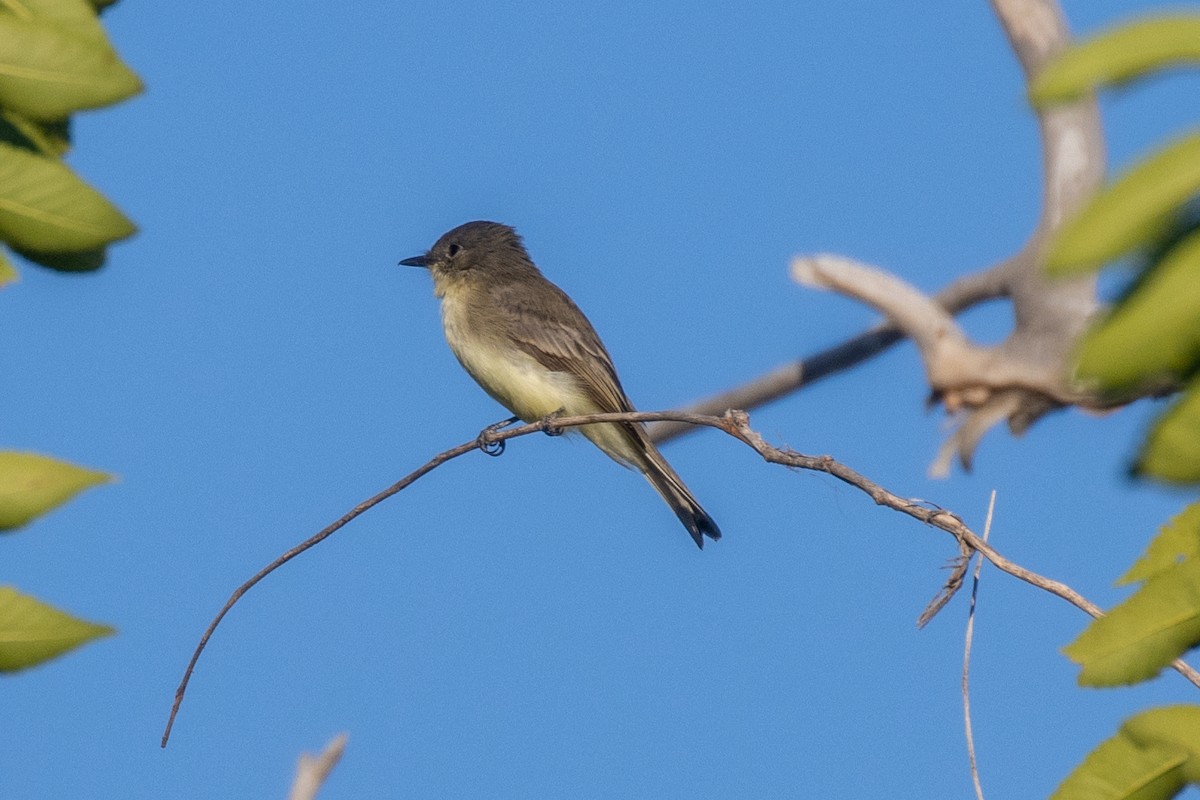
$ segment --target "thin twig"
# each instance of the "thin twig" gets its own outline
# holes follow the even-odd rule
[[[443,463],[477,449],[489,450],[494,444],[539,432],[554,432],[585,425],[622,422],[680,421],[692,425],[716,428],[747,444],[768,462],[826,473],[864,492],[878,504],[905,514],[952,535],[959,543],[979,552],[1001,570],[1063,599],[1097,618],[1102,613],[1100,609],[1063,583],[1046,578],[1003,557],[966,526],[956,515],[939,508],[932,509],[894,494],[829,456],[809,456],[770,445],[750,427],[748,415],[741,411],[731,410],[720,416],[666,412],[624,412],[553,418],[500,430],[487,429],[474,439],[440,453],[393,485],[356,506],[336,521],[278,557],[235,590],[204,632],[188,664],[174,700],[162,740],[165,747],[189,681],[200,656],[216,628],[235,603],[252,587],[273,571],[317,544],[361,514],[402,490]],[[1171,665],[1200,689],[1200,674],[1179,659]]]
[[[406,487],[441,464],[477,448],[477,441],[472,441],[446,451],[436,456],[425,464],[388,488],[357,505],[352,510],[311,537],[282,554],[237,588],[204,632],[188,664],[181,682],[177,689],[169,718],[161,742],[162,747],[166,746],[175,718],[194,669],[213,632],[230,609],[247,591],[273,571],[317,544],[358,516]]]
[[[983,558],[976,562],[970,599],[965,639],[962,674],[962,690],[965,732],[970,769],[977,800],[984,800],[977,764],[970,709],[969,690],[969,666],[973,637],[975,614],[981,569],[983,564]],[[983,542],[988,540],[994,512],[996,493],[994,489],[991,493],[984,527]]]

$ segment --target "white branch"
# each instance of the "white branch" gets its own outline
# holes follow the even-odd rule
[[[795,257],[791,263],[791,278],[804,285],[837,292],[869,305],[883,313],[923,351],[931,351],[939,347],[966,345],[966,338],[949,313],[934,300],[896,275],[843,256],[829,254]]]
[[[1016,326],[1006,340],[992,347],[972,343],[942,306],[898,277],[846,258],[827,254],[799,257],[792,261],[792,276],[799,282],[839,292],[878,309],[918,345],[934,398],[943,402],[950,413],[963,412],[961,426],[941,450],[930,471],[945,475],[955,453],[967,468],[978,443],[987,430],[1004,421],[1018,434],[1047,412],[1072,404],[1094,409],[1110,406],[1112,401],[1091,395],[1071,384],[1069,368],[1077,342],[1098,308],[1094,275],[1054,282],[1043,274],[1042,253],[1052,232],[1067,218],[1076,213],[1099,186],[1105,169],[1103,138],[1096,102],[1090,98],[1037,112],[1043,145],[1044,173],[1044,209],[1039,223],[1026,244],[1001,274],[1003,293],[1012,300]],[[992,0],[992,5],[1027,76],[1035,75],[1049,60],[1069,45],[1069,33],[1056,0]]]
[[[298,760],[296,774],[289,795],[289,800],[315,800],[319,790],[343,754],[348,737],[347,733],[341,733],[332,739],[321,754],[316,756],[303,752]]]

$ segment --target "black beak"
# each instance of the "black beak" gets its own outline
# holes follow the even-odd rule
[[[422,255],[405,259],[399,262],[399,265],[417,267],[428,267],[430,262],[427,255]]]

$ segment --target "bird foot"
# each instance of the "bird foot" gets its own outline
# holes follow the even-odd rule
[[[488,426],[481,431],[476,441],[478,448],[487,455],[495,457],[502,455],[505,450],[505,441],[493,438],[495,433],[520,421],[519,417],[514,416]]]
[[[543,417],[539,421],[539,427],[546,435],[554,437],[563,435],[565,429],[555,426],[555,420],[564,414],[565,409],[561,408]]]

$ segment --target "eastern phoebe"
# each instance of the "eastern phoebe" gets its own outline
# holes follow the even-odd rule
[[[446,339],[459,362],[483,389],[518,417],[530,423],[558,413],[570,416],[597,413],[630,412],[635,410],[622,389],[610,356],[587,318],[563,291],[545,278],[531,260],[514,228],[502,224],[475,220],[445,233],[425,255],[405,259],[399,264],[428,268],[433,278],[435,295],[441,299],[441,313]],[[700,548],[704,537],[720,539],[719,529],[649,439],[641,423],[608,423],[582,426],[579,430],[613,460],[641,472],[676,514]]]

